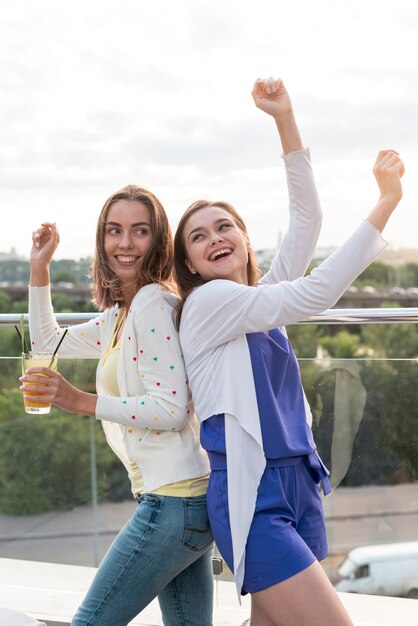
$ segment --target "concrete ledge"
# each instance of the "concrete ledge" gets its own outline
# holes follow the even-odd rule
[[[48,626],[68,626],[76,610],[83,599],[97,568],[0,558],[0,606],[21,611],[41,621],[46,622]],[[249,616],[249,599],[245,598],[242,607],[238,606],[234,583],[220,582],[216,584],[215,595],[214,622],[217,626],[240,626]],[[133,626],[163,626],[157,600],[155,600],[130,623]],[[218,601],[221,597],[224,605],[220,606]],[[223,588],[219,594],[219,587]]]
[[[0,606],[21,611],[51,626],[68,626],[88,587],[95,573],[95,568],[9,559],[0,559]],[[341,598],[356,626],[418,626],[418,600],[349,594],[341,593]],[[247,595],[243,600],[242,607],[238,605],[234,584],[217,580],[215,590],[214,626],[241,626],[249,617],[250,600]],[[158,602],[154,601],[131,622],[132,626],[162,626]]]
[[[340,597],[350,616],[356,626],[418,626],[418,600],[358,594],[340,593]]]

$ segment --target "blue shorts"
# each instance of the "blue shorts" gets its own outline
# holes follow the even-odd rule
[[[282,581],[300,572],[315,561],[325,558],[328,552],[322,505],[317,478],[304,457],[282,459],[279,465],[267,466],[259,486],[255,512],[247,541],[246,550],[245,571],[242,594],[257,592]],[[229,567],[233,572],[233,560],[227,492],[227,472],[223,469],[212,469],[210,477],[207,498],[210,523],[216,544]]]

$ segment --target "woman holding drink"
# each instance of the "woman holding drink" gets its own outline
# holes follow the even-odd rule
[[[328,554],[319,485],[321,481],[325,494],[330,492],[328,473],[317,453],[309,424],[310,416],[295,355],[282,327],[333,306],[344,291],[386,245],[380,234],[402,195],[400,179],[404,165],[395,151],[379,152],[374,170],[381,195],[374,209],[347,242],[309,276],[303,277],[316,239],[311,224],[316,195],[307,152],[303,150],[294,123],[291,103],[281,80],[256,81],[253,96],[257,106],[272,115],[284,139],[283,143],[290,187],[290,227],[269,272],[259,281],[245,224],[232,206],[225,202],[197,201],[188,208],[179,223],[175,238],[175,269],[182,300],[178,313],[180,320],[180,339],[195,408],[201,422],[201,443],[208,452],[211,466],[208,494],[209,517],[216,544],[234,574],[239,593],[251,594],[251,626],[353,626],[350,619],[319,563]]]
[[[70,328],[59,350],[60,358],[98,358],[97,395],[75,388],[60,374],[44,367],[31,368],[20,378],[26,402],[35,382],[40,392],[30,400],[49,402],[67,411],[95,417],[101,421],[108,443],[126,467],[137,503],[136,511],[118,535],[109,549],[85,598],[72,621],[72,625],[124,626],[157,596],[165,625],[212,626],[213,580],[211,562],[212,535],[207,517],[206,494],[209,467],[206,453],[199,446],[197,422],[189,395],[182,355],[172,317],[173,307],[179,302],[173,293],[172,278],[173,241],[166,214],[159,200],[149,190],[131,185],[114,194],[106,201],[98,219],[93,271],[95,301],[102,312],[96,319]],[[34,232],[30,261],[29,319],[32,350],[54,350],[63,333],[54,316],[50,296],[49,265],[60,239],[55,223],[44,223]]]

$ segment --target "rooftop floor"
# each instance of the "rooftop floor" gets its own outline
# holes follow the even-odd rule
[[[95,572],[96,568],[10,559],[0,559],[0,606],[21,611],[39,620],[45,621],[50,626],[66,626],[70,623],[71,617],[80,603]],[[418,626],[418,601],[405,599],[351,594],[340,594],[343,602],[356,626]],[[240,607],[237,600],[234,583],[216,581],[217,589],[217,598],[214,610],[214,626],[241,626],[248,624],[250,600],[245,596]],[[163,626],[157,601],[153,601],[131,624],[137,626]]]

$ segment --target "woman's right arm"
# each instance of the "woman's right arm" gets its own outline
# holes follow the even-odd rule
[[[59,234],[55,224],[51,223],[44,223],[32,234],[33,243],[30,255],[29,319],[29,325],[32,350],[45,351],[55,350],[64,330],[57,322],[52,307],[50,288],[50,263],[53,255],[59,243]],[[100,354],[100,327],[98,319],[89,322],[71,327],[68,331],[60,349],[60,355],[64,357],[91,358],[98,358]]]
[[[368,217],[344,244],[308,276],[275,284],[250,287],[226,280],[213,280],[195,290],[189,297],[183,310],[182,326],[193,341],[190,346],[196,349],[217,347],[246,333],[262,331],[293,323],[332,307],[352,282],[386,246],[386,242],[381,238],[380,233],[401,198],[402,193],[400,178],[403,174],[403,164],[396,152],[389,151],[379,153],[374,170],[380,191],[380,198]]]

